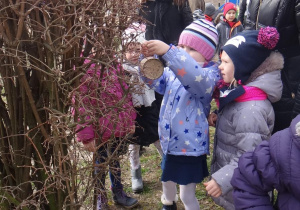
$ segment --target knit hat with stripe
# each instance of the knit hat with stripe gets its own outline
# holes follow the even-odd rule
[[[179,45],[183,45],[187,46],[196,50],[208,61],[210,61],[213,57],[215,53],[216,47],[218,43],[218,33],[214,25],[210,22],[204,19],[199,19],[194,21],[182,31],[182,32],[179,39]]]

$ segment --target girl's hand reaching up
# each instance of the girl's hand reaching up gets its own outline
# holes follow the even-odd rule
[[[141,46],[141,55],[142,53],[145,57],[149,57],[154,55],[155,54],[150,54],[147,47],[146,42],[149,42],[148,41],[144,42]]]
[[[219,197],[222,193],[222,191],[220,187],[217,182],[213,179],[208,182],[204,183],[204,185],[206,188],[207,193],[212,196],[215,197]]]
[[[159,55],[163,55],[169,50],[170,46],[163,42],[158,40],[149,40],[151,41],[147,41],[142,44],[142,52],[146,57],[151,56],[155,55],[153,54]]]

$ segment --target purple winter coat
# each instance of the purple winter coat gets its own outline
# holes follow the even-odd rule
[[[278,192],[278,206],[280,210],[295,210],[300,208],[300,127],[299,123],[296,134],[296,125],[300,120],[300,115],[298,115],[291,123],[290,127],[277,132],[271,137],[269,141],[264,141],[252,152],[248,152],[241,156],[240,160],[232,178],[231,183],[234,188],[233,196],[236,210],[242,209],[261,210],[268,210],[273,209],[268,192],[273,190],[275,188]]]

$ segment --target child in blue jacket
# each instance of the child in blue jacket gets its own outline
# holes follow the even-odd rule
[[[162,148],[164,154],[162,162],[162,175],[161,179],[163,188],[163,193],[162,197],[163,209],[176,209],[176,184],[180,184],[180,197],[186,210],[196,210],[201,208],[195,195],[196,184],[201,182],[204,177],[208,176],[206,157],[209,153],[209,130],[207,118],[210,110],[210,104],[214,88],[220,77],[217,64],[211,61],[215,53],[215,50],[218,43],[218,36],[216,28],[209,21],[203,20],[196,20],[184,29],[179,38],[179,46],[168,45],[163,42],[156,40],[151,40],[143,43],[142,48],[142,53],[147,56],[155,54],[161,56],[167,65],[161,77],[155,80],[144,78],[145,82],[147,83],[159,93],[164,95],[161,106],[159,122],[159,135]]]

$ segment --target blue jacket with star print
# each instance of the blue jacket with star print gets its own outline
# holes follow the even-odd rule
[[[209,154],[209,128],[207,119],[210,109],[210,105],[215,85],[220,78],[218,66],[215,62],[209,62],[204,69],[187,53],[183,50],[173,46],[162,57],[166,62],[169,67],[165,67],[163,75],[159,78],[155,80],[151,80],[143,78],[148,85],[159,93],[164,95],[160,110],[159,125],[159,133],[162,149],[165,154],[193,156],[199,156],[205,154]]]

